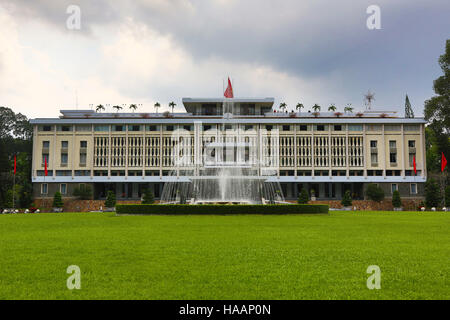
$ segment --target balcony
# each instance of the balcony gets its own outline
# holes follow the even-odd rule
[[[370,150],[371,153],[374,154],[378,154],[378,148],[376,147],[371,147]]]
[[[416,148],[414,147],[409,147],[409,153],[411,154],[415,154],[416,152]]]

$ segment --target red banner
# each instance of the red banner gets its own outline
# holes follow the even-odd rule
[[[224,97],[228,98],[232,98],[234,97],[233,92],[233,90],[231,82],[229,78],[228,79],[228,84],[227,88],[224,93]]]
[[[416,163],[416,159],[414,154],[413,159],[413,165],[415,176],[417,174]]]
[[[44,171],[46,177],[48,175],[47,164],[47,159],[45,156],[45,166]]]
[[[445,157],[443,152],[442,151],[441,164],[441,172],[443,172],[447,164],[447,159]]]

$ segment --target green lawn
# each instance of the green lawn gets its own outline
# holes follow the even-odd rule
[[[450,299],[450,213],[374,212],[332,213],[328,215],[162,216],[116,216],[112,214],[84,213],[0,215],[0,299]],[[368,275],[365,271],[369,265],[378,265],[381,269],[381,290],[370,290],[365,286]],[[81,269],[81,290],[68,290],[66,285],[68,265],[78,265]]]

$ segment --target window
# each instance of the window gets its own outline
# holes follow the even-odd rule
[[[348,128],[349,131],[363,131],[363,125],[349,125]]]
[[[43,141],[43,147],[44,149],[48,149],[50,146],[50,142],[48,141]]]
[[[87,148],[87,141],[80,141],[80,148]]]
[[[308,126],[306,125],[300,125],[299,128],[300,131],[307,131],[308,130]]]
[[[174,126],[172,125],[166,125],[165,127],[165,131],[174,131]]]
[[[376,140],[372,140],[371,142],[370,140],[370,147],[373,148],[377,148],[377,141]]]
[[[418,131],[420,130],[420,126],[418,125],[404,125],[404,131]]]
[[[61,126],[57,126],[57,130],[59,131],[68,132],[72,131],[72,127],[67,125],[63,125]]]
[[[114,125],[113,127],[113,131],[119,132],[124,131],[125,131],[125,126],[123,125]]]
[[[415,148],[415,140],[409,140],[408,143],[408,147],[411,148]]]
[[[52,126],[48,125],[42,125],[44,126],[39,126],[39,131],[42,131],[47,132],[52,131]]]
[[[391,193],[393,193],[398,190],[398,184],[394,183],[392,184],[391,185]]]
[[[273,125],[266,125],[265,128],[267,131],[271,131],[273,129]]]
[[[91,125],[76,125],[75,130],[78,132],[86,132],[91,131],[92,127]]]
[[[413,194],[417,194],[417,184],[415,183],[411,183],[410,186],[410,193]]]
[[[290,125],[283,125],[282,128],[283,131],[290,131]]]
[[[334,125],[334,131],[342,131],[342,125]]]
[[[42,166],[45,166],[45,162],[47,162],[47,167],[48,165],[50,160],[49,159],[49,152],[50,142],[48,141],[43,141],[42,158]]]
[[[87,154],[85,153],[80,153],[80,166],[86,166]]]
[[[49,166],[49,160],[50,162],[49,156],[48,154],[44,154],[43,152],[42,157],[42,166],[46,165],[45,164],[45,162],[47,162],[47,166]]]
[[[367,131],[381,131],[382,129],[382,125],[369,125],[367,129],[369,130]]]
[[[224,126],[224,130],[232,130],[233,128],[234,127],[230,124],[225,124]]]
[[[41,183],[41,194],[48,194],[48,185],[47,183],[43,183],[42,185]]]
[[[211,130],[212,129],[212,125],[203,125],[203,130],[206,131]]]
[[[253,130],[253,125],[245,125],[244,128],[245,131],[252,130]]]
[[[184,124],[183,129],[187,131],[192,131],[192,126],[190,125],[185,125]]]
[[[389,147],[392,148],[396,148],[396,141],[395,140],[391,140],[390,142],[389,140]]]
[[[67,166],[68,162],[68,154],[66,153],[62,153],[61,156],[61,166]]]
[[[150,131],[159,131],[159,127],[156,125],[149,125],[148,127],[147,125],[147,130]]]
[[[316,125],[316,131],[325,131],[325,125]]]
[[[60,184],[60,192],[62,195],[66,195],[67,193],[67,184]]]
[[[397,154],[393,152],[391,152],[390,155],[390,163],[392,164],[397,163]]]
[[[68,141],[61,141],[61,148],[63,149],[67,149],[68,147]]]
[[[371,162],[372,166],[377,166],[378,164],[378,154],[376,153],[371,153]]]
[[[401,131],[401,125],[385,125],[385,131]]]
[[[142,129],[140,125],[129,125],[128,127],[128,131],[136,132],[137,131],[141,131]]]
[[[105,132],[109,131],[109,125],[95,125],[94,127],[94,131],[97,132]]]

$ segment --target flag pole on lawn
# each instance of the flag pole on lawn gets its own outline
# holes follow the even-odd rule
[[[14,167],[13,184],[13,196],[12,194],[13,209],[15,209],[15,184],[16,168],[16,155],[14,155]]]

